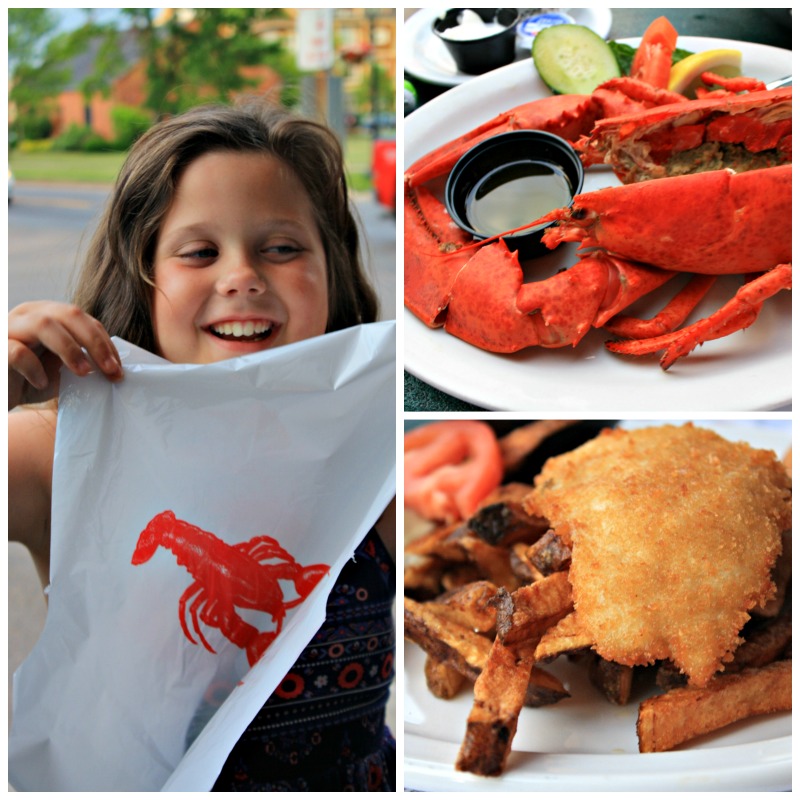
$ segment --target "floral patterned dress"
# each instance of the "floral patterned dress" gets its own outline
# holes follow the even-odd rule
[[[250,724],[230,754],[214,786],[214,791],[395,791],[395,741],[386,725],[385,710],[394,673],[395,628],[392,608],[395,592],[394,563],[374,529],[362,542],[344,568],[328,598],[326,620],[293,667]]]

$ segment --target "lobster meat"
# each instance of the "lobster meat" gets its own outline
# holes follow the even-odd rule
[[[257,536],[247,541],[232,545],[190,523],[176,518],[174,512],[167,510],[155,516],[140,534],[131,562],[135,566],[149,561],[160,545],[173,553],[179,565],[185,567],[194,580],[179,599],[179,621],[184,634],[193,644],[197,644],[189,629],[188,620],[200,641],[209,652],[216,652],[203,634],[200,623],[219,629],[228,640],[245,651],[250,665],[254,665],[280,633],[287,610],[301,604],[330,569],[328,565],[301,566],[272,536]],[[265,612],[270,615],[275,626],[274,630],[262,632],[242,618],[236,611],[237,607]],[[285,599],[279,580],[291,581],[298,596],[290,600]]]
[[[429,327],[440,327],[465,341],[492,352],[511,353],[532,346],[552,347],[575,346],[591,328],[604,328],[631,341],[606,343],[612,352],[640,355],[666,350],[660,364],[666,369],[696,346],[752,324],[766,298],[791,285],[791,88],[767,91],[759,81],[703,76],[718,87],[691,101],[666,90],[663,65],[643,63],[638,77],[610,80],[589,96],[557,96],[530,103],[501,115],[416,161],[405,173],[405,305]],[[571,208],[557,210],[530,225],[552,222],[543,239],[548,248],[565,241],[580,241],[577,264],[544,280],[528,283],[517,256],[497,237],[478,243],[453,223],[442,204],[436,180],[444,177],[463,153],[483,138],[517,127],[537,127],[571,140],[586,166],[609,163],[624,185],[576,196]],[[717,313],[680,331],[676,330],[704,297],[718,275],[748,275],[746,284]],[[689,281],[654,319],[644,321],[622,314],[630,305],[680,274],[690,273]],[[645,39],[658,61],[668,58],[675,41],[661,29]]]
[[[784,89],[751,91],[745,94],[710,94],[700,99],[686,102],[677,107],[656,107],[625,116],[598,120],[590,137],[584,137],[576,144],[585,166],[600,163],[610,163],[621,182],[627,183],[694,172],[729,168],[738,171],[770,167],[791,162],[792,91],[790,87]],[[731,80],[715,78],[729,86],[738,84]]]

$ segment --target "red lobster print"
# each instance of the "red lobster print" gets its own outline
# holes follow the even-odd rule
[[[186,568],[195,580],[182,595],[179,602],[179,620],[185,636],[194,644],[198,643],[191,634],[187,621],[191,615],[192,628],[206,649],[215,652],[202,633],[200,622],[220,630],[227,639],[246,652],[249,664],[253,666],[279,634],[287,610],[300,604],[329,570],[329,566],[322,564],[303,567],[270,536],[259,536],[231,546],[214,535],[176,517],[172,511],[167,510],[155,516],[140,535],[131,562],[134,566],[148,562],[160,545],[174,553],[179,565]],[[274,630],[262,632],[239,616],[236,607],[267,612],[276,626]],[[278,580],[292,580],[299,597],[286,602]]]

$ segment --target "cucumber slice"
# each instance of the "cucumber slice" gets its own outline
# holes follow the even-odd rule
[[[569,24],[564,24],[543,29],[534,38],[532,53],[534,64],[541,78],[552,91],[558,94],[590,94],[600,83],[621,75],[619,65],[611,48],[603,38],[585,26]]]

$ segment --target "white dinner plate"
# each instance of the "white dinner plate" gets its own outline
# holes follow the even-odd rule
[[[594,329],[574,348],[548,349],[533,347],[509,356],[485,352],[438,329],[430,329],[405,309],[403,314],[405,370],[441,391],[488,409],[567,413],[621,414],[627,411],[740,411],[790,409],[791,398],[791,293],[781,292],[766,302],[756,323],[744,331],[704,344],[663,372],[654,356],[631,358],[609,353],[603,345],[609,334]],[[406,168],[427,152],[515,105],[549,95],[529,60],[515,63],[445,92],[405,118],[404,156]],[[731,46],[743,52],[743,72],[769,82],[792,72],[791,51],[763,45],[701,37],[679,37],[678,46],[693,52]],[[732,296],[740,282],[737,277],[722,277],[687,323],[706,316]],[[536,263],[545,277],[576,262],[576,244],[563,245]],[[619,183],[606,167],[587,169],[583,192]],[[670,284],[652,299],[667,299]],[[643,315],[656,310],[656,305],[635,309]],[[620,40],[636,46],[638,39]]]
[[[403,31],[404,41],[404,71],[412,76],[436,85],[455,86],[475,78],[475,76],[459,72],[452,57],[443,43],[433,32],[432,27],[434,22],[447,8],[438,8],[420,9],[406,20]],[[591,29],[605,39],[611,30],[612,18],[610,9],[560,9],[571,16],[576,22]]]
[[[581,667],[561,657],[545,668],[566,683],[572,697],[545,708],[523,709],[505,773],[498,778],[484,778],[453,769],[473,700],[469,688],[447,702],[433,697],[427,689],[423,673],[424,653],[415,645],[406,641],[404,652],[404,788],[422,791],[782,791],[791,789],[791,713],[779,713],[743,721],[664,753],[639,754],[636,729],[639,695],[623,708],[609,704],[589,684]],[[791,442],[791,422],[726,422],[704,421],[695,423],[712,429],[729,439],[747,441],[755,446],[771,449],[782,458]],[[622,424],[628,428],[662,423],[649,421]]]

